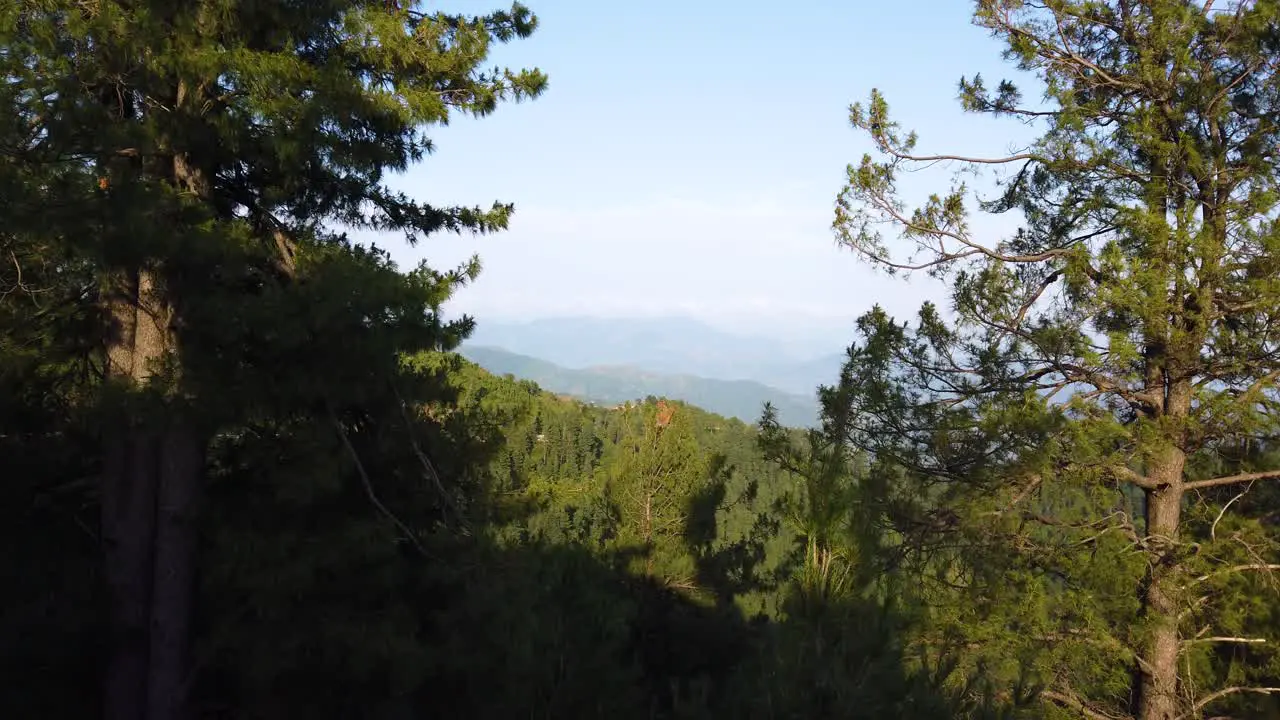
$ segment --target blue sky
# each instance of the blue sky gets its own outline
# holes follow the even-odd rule
[[[497,50],[493,64],[540,67],[551,77],[548,91],[534,102],[505,106],[486,119],[459,118],[432,133],[437,152],[394,182],[416,197],[435,204],[513,202],[518,209],[508,232],[484,237],[434,237],[410,249],[392,239],[382,241],[406,267],[424,258],[436,266],[453,265],[478,252],[486,270],[452,302],[451,309],[484,318],[513,319],[582,314],[613,316],[684,314],[729,328],[846,324],[877,302],[899,315],[911,314],[924,298],[943,298],[940,287],[923,277],[907,280],[882,277],[836,246],[829,226],[845,167],[869,149],[866,139],[847,125],[847,106],[879,86],[902,124],[920,132],[920,150],[997,154],[1014,148],[1029,132],[1016,122],[964,115],[955,100],[957,79],[980,70],[991,81],[1012,73],[1000,58],[1000,44],[970,22],[971,3],[954,0],[765,3],[655,0],[644,3],[527,0],[542,24],[534,37]],[[944,190],[949,173],[913,175],[908,191]],[[483,1],[446,4],[474,13],[490,4]]]

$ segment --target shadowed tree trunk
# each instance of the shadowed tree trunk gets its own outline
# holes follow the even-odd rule
[[[164,297],[154,269],[144,268],[123,273],[122,281],[107,294],[115,327],[108,348],[108,376],[128,398],[105,437],[102,515],[106,575],[111,590],[111,646],[106,674],[105,715],[108,720],[181,718],[187,715],[186,696],[197,532],[197,506],[202,484],[205,444],[187,408],[168,389],[175,380],[170,362],[177,352],[172,303]],[[173,163],[173,181],[178,187],[198,191],[204,189],[198,172],[189,168],[180,155]]]

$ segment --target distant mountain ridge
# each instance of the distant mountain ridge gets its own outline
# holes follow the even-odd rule
[[[784,340],[726,332],[691,318],[679,317],[628,318],[560,317],[519,322],[482,320],[464,347],[491,347],[549,362],[563,369],[614,367],[638,368],[656,373],[730,381],[750,381],[795,395],[811,397],[819,384],[831,384],[836,380],[844,358],[843,351],[847,340],[834,331],[831,335]]]
[[[794,427],[809,427],[817,422],[818,413],[816,398],[791,393],[750,380],[722,380],[683,374],[660,373],[623,365],[600,365],[577,369],[567,368],[548,361],[498,348],[468,343],[459,350],[462,355],[495,375],[509,375],[534,382],[547,391],[601,404],[615,404],[653,396],[681,400],[714,413],[752,423],[758,421],[765,403],[773,403],[783,424]]]

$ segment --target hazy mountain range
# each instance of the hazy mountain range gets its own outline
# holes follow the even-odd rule
[[[835,382],[843,359],[841,341],[817,336],[786,341],[726,332],[689,318],[611,318],[566,317],[520,322],[480,321],[474,336],[461,347],[462,354],[492,372],[534,381],[547,390],[601,403],[616,403],[653,395],[682,400],[716,413],[756,422],[766,401],[778,408],[780,421],[792,426],[809,426],[816,421],[818,411],[815,392],[818,385]]]
[[[628,366],[600,366],[578,369],[566,368],[546,361],[496,348],[468,344],[460,350],[463,355],[490,372],[532,381],[548,391],[602,404],[612,405],[653,396],[683,400],[703,409],[750,423],[758,422],[765,401],[773,404],[782,423],[796,427],[810,426],[817,421],[818,407],[814,398],[789,393],[748,380],[721,380],[688,375],[656,373]]]
[[[785,340],[729,333],[692,319],[680,317],[623,318],[560,317],[521,322],[481,320],[467,346],[498,348],[570,369],[622,366],[651,373],[686,375],[715,380],[748,380],[793,394],[811,397],[819,384],[835,382],[843,359],[843,351],[850,338],[837,333],[798,336]]]

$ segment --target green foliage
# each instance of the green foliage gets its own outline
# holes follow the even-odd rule
[[[690,569],[674,565],[659,567],[656,562],[659,556],[673,556],[685,534],[690,500],[709,479],[710,468],[707,459],[700,456],[687,419],[675,406],[662,403],[623,409],[625,414],[637,416],[624,418],[618,466],[608,479],[605,490],[606,501],[615,508],[618,516],[617,543],[623,547],[636,547],[641,554],[644,574],[663,578],[670,582],[687,584]]]
[[[1240,450],[1274,441],[1276,388],[1273,321],[1280,309],[1275,270],[1276,170],[1275,77],[1273,37],[1280,17],[1271,3],[1241,3],[1219,12],[1212,3],[982,0],[974,20],[1008,45],[1005,57],[1040,80],[1044,103],[1028,104],[1011,80],[989,89],[982,77],[960,80],[961,103],[969,111],[1022,119],[1042,132],[1027,150],[999,159],[920,153],[916,134],[902,131],[879,91],[850,111],[851,124],[868,134],[878,150],[850,168],[834,221],[842,243],[889,271],[924,270],[952,281],[954,318],[926,305],[914,326],[896,323],[878,309],[864,316],[840,386],[826,395],[827,415],[854,418],[836,436],[874,458],[872,475],[883,477],[876,501],[895,530],[903,567],[924,586],[936,634],[960,636],[974,648],[966,661],[1006,683],[1029,667],[1044,686],[1045,713],[1184,718],[1215,710],[1262,714],[1276,674],[1269,641],[1276,629],[1265,614],[1237,610],[1235,593],[1206,586],[1215,581],[1246,583],[1277,559],[1276,537],[1238,500],[1279,475],[1265,456]],[[961,180],[913,208],[897,191],[902,174],[940,161],[960,164],[966,176],[1005,166],[996,198],[984,201]],[[1023,226],[1009,238],[987,239],[976,233],[973,212],[1019,213]]]
[[[1277,245],[1275,3],[1241,3],[1229,13],[1186,2],[978,1],[975,20],[1008,43],[1007,57],[1045,85],[1045,104],[1029,108],[1013,82],[960,81],[965,109],[1039,123],[1041,138],[1010,159],[919,155],[878,92],[849,116],[878,148],[852,168],[835,217],[841,241],[888,270],[926,269],[952,281],[954,314],[926,305],[913,325],[868,312],[839,378],[819,391],[822,427],[799,431],[770,407],[757,427],[657,397],[601,408],[486,372],[453,353],[474,327],[470,317],[446,323],[441,308],[479,267],[399,269],[384,250],[351,242],[344,230],[400,233],[411,243],[436,233],[504,229],[512,207],[435,207],[391,190],[385,176],[426,158],[429,127],[541,93],[547,80],[538,70],[483,69],[491,45],[529,36],[537,21],[522,5],[472,18],[384,0],[150,2],[21,0],[0,7],[0,535],[11,551],[0,565],[0,712],[13,717],[273,717],[966,718],[1264,716],[1280,672],[1272,570],[1276,570]],[[976,202],[962,183],[912,209],[896,192],[902,172],[940,161],[1011,168],[994,200]],[[974,234],[970,211],[1020,213],[1023,229],[998,243]]]
[[[657,428],[658,403],[654,400],[613,408],[599,408],[546,393],[533,384],[495,377],[467,363],[457,369],[458,415],[467,414],[470,428],[486,428],[501,439],[487,468],[492,477],[493,506],[490,511],[499,537],[582,544],[618,561],[638,563],[676,584],[727,603],[735,600],[750,611],[764,610],[767,590],[785,562],[784,554],[771,551],[787,545],[770,513],[782,489],[780,471],[757,453],[755,429],[685,404],[668,403],[673,412],[668,427]],[[644,499],[651,500],[650,535],[644,536]]]
[[[471,322],[442,323],[438,307],[478,269],[474,262],[444,274],[424,266],[402,273],[382,251],[349,243],[342,229],[400,232],[413,242],[440,230],[485,232],[504,228],[512,207],[432,207],[389,189],[384,176],[424,157],[431,148],[425,130],[456,112],[486,115],[502,101],[533,97],[546,86],[541,72],[482,69],[491,44],[528,36],[537,22],[523,6],[473,18],[378,2],[74,2],[23,0],[0,7],[0,186],[6,198],[0,221],[5,272],[0,300],[0,461],[23,479],[4,486],[16,533],[55,512],[44,553],[32,556],[33,567],[78,569],[79,580],[47,571],[5,618],[14,668],[60,667],[66,680],[109,667],[107,715],[117,717],[169,717],[192,696],[201,711],[230,703],[238,713],[270,713],[271,701],[319,708],[326,696],[301,690],[319,679],[335,687],[333,713],[422,680],[410,568],[399,555],[460,531],[480,478],[434,468],[407,408],[448,401],[442,373],[401,366],[400,357],[458,344]],[[19,717],[98,703],[98,692],[57,693],[46,677],[27,698],[5,694]],[[351,626],[332,622],[333,612],[374,605],[400,596],[397,613],[356,612]],[[194,621],[187,578],[203,568]],[[349,603],[299,601],[325,592],[346,593]],[[381,583],[334,582],[366,570]],[[194,635],[196,655],[189,681],[185,648]],[[84,649],[73,663],[59,655],[72,646]],[[408,494],[408,509],[389,510]]]

